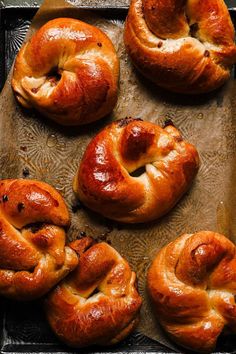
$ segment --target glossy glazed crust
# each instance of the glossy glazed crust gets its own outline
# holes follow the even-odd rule
[[[105,243],[96,244],[92,246],[88,244],[85,245],[83,239],[73,243],[73,248],[79,250],[80,256],[77,268],[50,293],[46,301],[46,314],[52,329],[61,340],[70,346],[79,348],[95,344],[100,345],[109,345],[116,344],[127,336],[137,325],[139,318],[139,312],[141,305],[141,299],[135,287],[136,275],[131,270],[128,264],[112,247]],[[84,243],[83,244],[81,249],[80,242]]]
[[[148,272],[147,280],[148,290],[152,300],[155,313],[158,320],[174,341],[185,347],[198,352],[209,353],[213,351],[218,337],[225,327],[236,333],[236,306],[234,297],[236,293],[236,264],[235,245],[224,236],[210,231],[202,231],[194,234],[185,234],[175,240],[159,251]]]
[[[116,104],[117,96],[117,86],[119,71],[119,62],[113,45],[107,36],[97,28],[75,19],[65,18],[59,18],[50,21],[40,28],[22,48],[17,56],[13,72],[12,85],[18,102],[27,108],[34,107],[46,116],[63,125],[75,125],[86,124],[99,119],[110,113]]]
[[[189,187],[198,170],[199,162],[198,154],[194,146],[184,141],[176,127],[170,126],[163,129],[153,123],[132,119],[125,119],[113,123],[108,126],[92,139],[84,154],[77,174],[74,180],[74,191],[82,202],[91,209],[109,218],[129,223],[145,222],[159,218],[170,210],[177,202]],[[141,167],[145,167],[145,172],[138,177],[134,177],[130,174]]]
[[[132,0],[125,26],[124,38],[127,51],[132,61],[142,74],[160,86],[179,93],[192,94],[209,92],[221,86],[229,78],[232,65],[236,62],[236,47],[234,41],[234,29],[226,6],[223,0],[143,0]]]
[[[66,236],[64,228],[68,226],[70,222],[68,210],[60,194],[53,188],[45,183],[33,180],[4,180],[0,181],[0,294],[12,298],[19,300],[31,300],[39,297],[43,295],[72,270],[76,267],[78,260],[76,253],[70,248],[65,246],[65,238]]]

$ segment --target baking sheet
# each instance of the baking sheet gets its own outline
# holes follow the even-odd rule
[[[234,193],[236,132],[234,115],[236,110],[235,95],[235,84],[233,79],[219,91],[209,95],[191,98],[168,93],[156,87],[139,75],[133,68],[125,52],[123,42],[123,21],[107,21],[93,14],[78,10],[60,0],[58,1],[45,1],[34,20],[29,34],[51,18],[62,16],[75,17],[98,26],[107,33],[115,45],[121,60],[120,91],[118,103],[112,115],[106,119],[86,127],[69,129],[62,128],[41,117],[35,112],[27,112],[17,105],[12,94],[9,77],[0,99],[1,112],[0,131],[0,174],[1,178],[18,177],[36,178],[46,181],[58,189],[65,197],[72,214],[72,226],[69,233],[70,241],[85,232],[96,238],[107,240],[127,258],[138,275],[140,293],[145,298],[139,328],[140,332],[170,347],[174,348],[158,327],[148,303],[145,290],[145,273],[158,249],[184,232],[191,232],[203,229],[209,229],[218,231],[233,239],[235,225],[234,214],[235,206]],[[125,225],[112,222],[82,208],[77,204],[72,191],[72,180],[84,151],[89,141],[100,129],[113,120],[127,116],[138,117],[161,124],[167,119],[171,119],[189,141],[197,146],[201,160],[201,168],[193,186],[173,211],[159,221],[143,225]]]
[[[130,0],[70,0],[71,3],[79,7],[86,7],[109,8],[128,8]],[[2,0],[0,3],[3,7],[35,7],[37,8],[42,2],[42,0]],[[226,3],[229,8],[231,8],[235,7],[235,0],[225,0]]]

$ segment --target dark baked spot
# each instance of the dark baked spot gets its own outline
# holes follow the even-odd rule
[[[174,124],[172,120],[170,119],[165,119],[163,126],[163,128],[164,128],[168,126],[174,126]]]
[[[102,47],[102,43],[100,42],[99,42],[96,44],[100,47]]]
[[[107,239],[107,234],[105,233],[101,233],[103,234],[99,235],[98,239],[101,241],[105,241],[106,243]]]
[[[39,90],[39,88],[33,88],[32,87],[31,92],[36,94]]]
[[[209,57],[210,56],[210,52],[207,50],[205,50],[204,55],[204,57]]]
[[[17,206],[18,211],[21,212],[24,208],[25,210],[25,206],[23,202],[19,202]]]
[[[136,121],[144,121],[140,118],[137,118],[127,117],[125,118],[124,118],[120,120],[119,120],[116,122],[119,127],[124,127],[131,123],[131,122]]]
[[[7,195],[3,195],[2,200],[3,202],[7,202],[9,199]]]
[[[73,213],[75,213],[82,208],[82,204],[79,200],[74,204],[72,205],[71,209]]]
[[[108,239],[106,238],[108,238],[110,233],[114,230],[113,222],[112,221],[107,219],[106,222],[106,224],[107,230],[99,235],[97,238],[98,241],[103,241],[108,243]]]
[[[112,232],[114,229],[114,225],[113,221],[107,219],[105,224],[106,224],[107,229],[108,227],[108,233]]]
[[[25,167],[22,172],[22,175],[25,177],[29,176],[30,173],[28,168],[26,167]]]
[[[163,46],[163,42],[159,42],[157,46],[159,48],[161,48]]]

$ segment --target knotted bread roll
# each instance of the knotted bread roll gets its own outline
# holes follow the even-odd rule
[[[116,344],[130,334],[137,324],[139,319],[139,312],[141,304],[141,299],[136,289],[136,275],[131,270],[127,262],[112,247],[105,243],[101,243],[93,245],[91,238],[85,238],[74,242],[71,246],[77,251],[80,256],[77,268],[50,293],[46,301],[46,315],[53,330],[58,337],[64,342],[70,346],[78,348],[96,344],[97,345],[109,345]]]
[[[223,0],[132,0],[130,6],[125,28],[125,44],[132,61],[142,74],[160,86],[175,92],[190,94],[209,92],[221,86],[229,78],[232,65],[236,62],[236,47],[234,41],[234,29],[226,6]]]
[[[19,300],[31,300],[40,297],[48,291],[72,270],[76,267],[78,260],[76,253],[70,248],[65,246],[65,232],[64,228],[68,226],[70,222],[67,208],[60,194],[53,188],[47,184],[42,182],[31,180],[22,180],[4,180],[0,181],[0,294],[12,298]]]
[[[21,49],[16,59],[12,81],[12,86],[18,101],[26,108],[34,107],[44,115],[63,125],[77,125],[86,124],[99,119],[110,113],[116,104],[117,96],[117,84],[119,72],[119,62],[113,45],[108,37],[99,29],[76,19],[64,18],[59,18],[50,21],[40,28]]]
[[[120,221],[130,223],[144,222],[156,219],[168,212],[188,189],[198,170],[199,164],[198,154],[194,146],[184,141],[179,132],[174,126],[168,126],[163,129],[155,124],[137,119],[130,118],[114,122],[108,126],[92,139],[85,152],[74,180],[74,191],[85,205],[95,211],[109,218]],[[134,177],[133,172],[143,167],[140,176]]]
[[[148,289],[153,303],[154,310],[158,320],[173,340],[185,347],[198,352],[210,352],[214,350],[218,336],[222,333],[223,329],[227,327],[232,332],[236,333],[236,305],[235,301],[236,289],[236,249],[234,244],[222,235],[208,231],[203,231],[193,234],[185,234],[175,240],[159,251],[149,270],[147,280]]]

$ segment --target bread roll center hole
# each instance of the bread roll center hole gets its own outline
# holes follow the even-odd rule
[[[147,167],[143,166],[141,167],[140,167],[134,171],[130,173],[130,176],[135,177],[139,177],[144,173],[146,172],[146,168]]]
[[[47,81],[49,81],[51,85],[52,86],[56,86],[60,80],[62,75],[62,70],[57,67],[53,68],[47,75]]]

